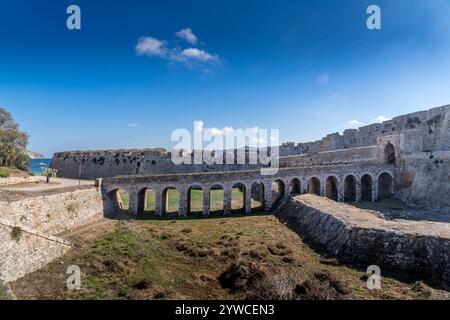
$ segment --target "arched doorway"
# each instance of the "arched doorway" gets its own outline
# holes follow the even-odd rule
[[[154,214],[155,212],[155,208],[156,196],[154,191],[150,188],[142,188],[138,193],[138,213],[141,214]]]
[[[385,158],[385,163],[387,164],[391,164],[396,165],[396,156],[395,147],[390,143],[388,143],[385,148],[384,152]]]
[[[282,180],[278,179],[272,183],[272,187],[273,199],[272,198],[273,207],[277,207],[277,206],[281,205],[284,200],[285,196],[285,184]]]
[[[122,189],[118,189],[111,191],[108,193],[108,197],[110,201],[113,210],[117,212],[129,213],[129,193],[126,191]]]
[[[308,186],[308,193],[313,194],[320,196],[321,196],[321,184],[320,179],[316,177],[313,177],[309,179]]]
[[[301,183],[300,179],[296,178],[292,179],[292,180],[290,184],[290,195],[293,196],[301,194]]]
[[[264,210],[264,200],[265,192],[264,184],[261,182],[254,182],[252,185],[251,189],[251,193],[252,211],[256,212],[260,212]]]
[[[233,186],[232,190],[231,199],[231,210],[235,212],[244,212],[245,210],[245,196],[246,190],[245,185],[241,183],[238,183]]]
[[[188,213],[191,213],[202,214],[204,209],[203,208],[203,190],[201,186],[191,186],[188,191]]]
[[[356,188],[357,180],[355,176],[351,175],[348,175],[344,180],[344,201],[347,202],[355,202],[356,200]]]
[[[366,174],[362,176],[361,181],[361,200],[364,201],[372,201],[372,179],[371,175],[367,174]]]
[[[169,187],[170,188],[166,188],[163,192],[161,201],[162,201],[163,214],[170,216],[174,216],[178,215],[179,211],[179,194],[178,189]]]
[[[385,172],[385,173],[380,174],[378,180],[378,199],[381,200],[392,197],[393,191],[393,178],[390,173]]]
[[[213,185],[210,189],[209,193],[210,195],[210,212],[213,213],[218,213],[222,214],[224,210],[224,188],[220,185]]]
[[[339,197],[338,190],[338,181],[336,177],[334,176],[329,176],[326,181],[326,197],[329,199],[336,201],[338,201]]]

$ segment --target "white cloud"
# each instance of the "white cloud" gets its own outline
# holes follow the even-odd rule
[[[128,126],[130,128],[135,128],[139,126],[137,123],[129,123]]]
[[[366,125],[362,122],[357,120],[350,120],[352,121],[348,121],[348,125],[349,124],[353,126],[361,126]]]
[[[151,37],[143,37],[139,38],[138,43],[136,46],[136,51],[138,55],[154,56],[165,57],[167,54],[166,42],[165,41],[161,41],[155,38]]]
[[[382,122],[387,121],[392,119],[390,118],[388,118],[382,115],[379,116],[373,120],[377,122]]]
[[[189,44],[194,45],[197,43],[198,39],[195,35],[190,28],[185,28],[175,33],[176,36],[184,40],[189,43]]]
[[[200,120],[198,120],[194,122],[194,130],[197,132],[202,132],[203,130],[204,122]]]
[[[219,136],[223,135],[223,131],[221,129],[217,128],[209,128],[205,131],[207,135],[214,136]]]
[[[231,127],[227,127],[229,126],[222,128],[214,128],[216,127],[211,128],[207,128],[205,131],[206,134],[212,136],[225,136],[233,133],[234,131],[235,130]]]
[[[325,85],[329,82],[331,77],[330,76],[329,74],[325,73],[319,76],[317,80],[320,85]]]
[[[224,128],[223,129],[223,133],[226,135],[230,134],[234,132],[234,129],[232,127],[228,127],[228,126]]]
[[[135,49],[137,54],[141,56],[158,57],[173,63],[178,63],[183,64],[189,67],[199,67],[206,73],[211,72],[207,67],[213,64],[217,64],[219,62],[219,58],[217,54],[210,53],[203,49],[191,47],[185,48],[180,48],[177,44],[171,45],[171,43],[167,41],[148,36],[139,38]],[[192,45],[196,44],[198,41],[197,37],[193,34],[191,29],[187,28],[176,33],[176,36],[181,38]]]
[[[181,56],[186,57],[184,58],[196,60],[204,62],[213,61],[217,61],[217,56],[211,54],[203,50],[195,48],[187,48],[189,49],[185,49],[181,52]]]
[[[253,138],[252,141],[254,143],[258,145],[258,144],[261,145],[265,145],[266,143],[266,139],[262,138]]]

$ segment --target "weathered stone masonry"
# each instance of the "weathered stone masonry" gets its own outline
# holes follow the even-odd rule
[[[303,168],[308,171],[303,176],[312,175],[315,167],[344,166],[354,166],[357,172],[360,165],[377,165],[388,164],[389,157],[395,167],[394,184],[394,196],[403,201],[419,205],[434,206],[440,208],[450,207],[450,105],[397,117],[382,123],[344,131],[344,135],[332,134],[319,141],[299,144],[287,143],[280,146],[280,168]],[[84,151],[56,153],[51,166],[59,170],[59,175],[63,177],[78,177],[78,162],[82,163],[82,177],[92,179],[96,178],[122,176],[153,176],[163,174],[222,172],[257,170],[256,166],[222,165],[175,165],[171,162],[170,153],[162,149],[152,150]],[[372,175],[372,183],[376,187],[376,176]],[[364,195],[364,199],[375,198]],[[367,176],[363,181],[368,182]],[[365,194],[367,190],[360,190]],[[349,168],[348,173],[353,171]],[[391,155],[387,156],[390,150]]]
[[[66,253],[71,247],[70,243],[58,237],[59,233],[87,224],[103,216],[103,202],[100,189],[92,188],[77,190],[68,192],[61,191],[54,194],[39,196],[31,196],[20,200],[8,202],[0,202],[0,273],[5,282],[13,281],[29,273],[37,270]],[[13,229],[20,233],[16,238],[12,237]]]
[[[69,250],[71,246],[68,242],[53,236],[43,233],[20,224],[13,223],[0,219],[0,272],[5,282],[11,282],[31,272],[38,270],[55,259],[61,256]],[[14,240],[11,236],[12,228],[20,228],[21,231],[20,238]]]
[[[110,203],[109,210],[118,210],[116,195],[118,190],[123,190],[129,194],[129,213],[137,215],[142,212],[145,190],[150,189],[154,191],[156,199],[155,215],[162,216],[165,212],[165,196],[168,189],[176,189],[179,193],[179,215],[184,216],[189,213],[189,190],[194,187],[203,189],[203,214],[209,214],[210,200],[210,190],[214,187],[221,187],[224,191],[224,212],[227,214],[231,212],[231,189],[236,186],[242,186],[244,190],[244,204],[245,212],[251,212],[252,185],[257,184],[262,186],[264,196],[263,201],[264,208],[268,211],[287,200],[292,193],[315,193],[322,196],[333,197],[329,190],[331,184],[336,190],[334,201],[344,201],[346,189],[353,188],[354,201],[359,201],[361,197],[361,182],[364,176],[371,180],[369,200],[373,201],[383,196],[388,196],[393,193],[393,182],[395,166],[370,164],[357,166],[333,166],[293,168],[281,168],[276,176],[261,176],[260,170],[233,172],[223,172],[196,174],[181,174],[146,176],[126,176],[103,179],[102,187],[105,199]],[[388,176],[387,194],[381,194],[378,188],[380,177]],[[354,186],[346,185],[345,180],[351,176],[354,180]],[[280,192],[279,199],[273,200],[273,188]],[[313,189],[313,183],[316,179],[318,183],[318,190]],[[300,188],[294,191],[295,187]]]
[[[379,214],[370,211],[358,209],[348,205],[332,203],[328,200],[304,194],[288,201],[284,209],[278,212],[279,218],[308,241],[343,262],[356,263],[366,268],[371,265],[379,265],[384,275],[388,269],[398,274],[403,272],[427,281],[433,285],[448,290],[450,289],[450,224],[425,221],[387,220]]]

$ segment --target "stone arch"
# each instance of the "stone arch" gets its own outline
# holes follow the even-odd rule
[[[180,192],[177,188],[173,187],[167,187],[163,190],[161,199],[162,203],[161,206],[163,214],[171,216],[172,215],[178,215],[180,211],[179,198],[180,200]]]
[[[130,193],[123,189],[119,188],[118,189],[114,189],[108,192],[108,197],[110,201],[113,210],[117,212],[120,212],[129,213],[129,199]]]
[[[276,179],[276,180],[272,182],[272,191],[273,195],[272,202],[273,207],[275,208],[283,203],[286,194],[286,190],[285,183],[282,179]]]
[[[308,182],[308,193],[313,194],[320,196],[321,196],[321,182],[319,178],[317,177],[311,177]]]
[[[149,187],[143,187],[138,193],[138,214],[154,214],[156,209],[156,194],[153,188]]]
[[[291,180],[290,187],[290,195],[298,195],[302,193],[301,190],[301,180],[298,178],[294,178]]]
[[[224,189],[225,191],[224,185],[220,184],[221,183],[216,183],[211,186],[209,190],[210,200],[210,211],[213,212],[218,212],[223,213],[224,209]]]
[[[187,194],[187,212],[190,213],[203,213],[204,211],[203,186],[199,185],[196,184],[189,187]]]
[[[347,175],[344,180],[344,201],[347,202],[356,202],[356,190],[357,180],[356,176],[351,174],[352,175]]]
[[[265,187],[263,182],[261,181],[257,181],[252,183],[250,192],[251,192],[252,211],[260,211],[264,210],[265,202]]]
[[[339,200],[339,185],[338,178],[335,176],[329,176],[326,180],[325,186],[326,192],[326,196],[327,198],[332,200],[337,201]]]
[[[245,211],[246,185],[240,182],[238,182],[233,185],[231,192],[231,210],[237,212],[243,212]]]
[[[373,201],[372,197],[373,183],[373,179],[371,175],[369,174],[364,174],[361,178],[361,200],[364,201]]]
[[[391,173],[388,172],[384,172],[378,175],[378,200],[382,200],[386,198],[390,198],[393,194],[393,177]]]
[[[391,164],[396,165],[396,153],[395,148],[393,144],[389,142],[385,147],[384,150],[384,155],[385,163],[387,164]]]

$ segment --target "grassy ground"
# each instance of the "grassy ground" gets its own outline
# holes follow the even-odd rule
[[[12,284],[12,289],[19,299],[239,299],[248,297],[248,291],[225,289],[218,278],[232,263],[239,261],[250,262],[266,270],[271,270],[276,276],[270,284],[277,283],[285,288],[284,282],[279,280],[286,275],[301,284],[295,288],[315,288],[314,294],[307,296],[316,299],[328,298],[330,290],[339,291],[339,297],[345,299],[433,299],[448,298],[448,292],[435,290],[422,283],[407,283],[386,277],[382,279],[382,290],[368,290],[366,284],[365,270],[358,270],[339,264],[336,260],[323,258],[306,244],[293,232],[271,215],[255,215],[217,218],[133,220],[127,221],[103,220],[108,227],[91,226],[89,230],[75,234],[74,247],[69,253],[38,271],[28,275]],[[78,291],[68,291],[66,287],[66,270],[69,265],[78,265],[82,272],[82,288]],[[264,289],[264,294],[273,289]]]
[[[11,300],[11,298],[8,294],[6,286],[0,281],[0,301],[3,300]]]
[[[211,212],[219,211],[223,211],[223,189],[216,190],[211,190],[210,197],[210,208]],[[203,190],[192,189],[191,192],[191,212],[203,212]],[[177,190],[169,189],[168,194],[167,213],[171,213],[178,212],[179,194]],[[243,192],[238,188],[232,188],[232,210],[238,210],[243,208],[244,206]],[[153,191],[149,190],[146,195],[146,201],[145,210],[152,213],[155,209],[155,195]],[[129,194],[121,190],[120,193],[120,197],[122,201],[124,210],[128,208],[129,200]],[[252,199],[252,208],[257,208],[261,206],[261,203]]]
[[[28,173],[24,171],[11,167],[0,167],[0,178],[5,178],[13,176],[28,176]]]

